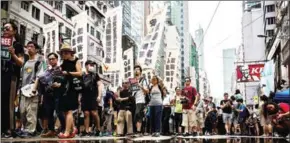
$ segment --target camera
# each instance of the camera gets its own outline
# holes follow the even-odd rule
[[[181,98],[181,99],[180,103],[183,104],[188,104],[189,102],[187,98]]]

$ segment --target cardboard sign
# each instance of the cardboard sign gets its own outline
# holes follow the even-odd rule
[[[140,90],[140,87],[138,86],[139,82],[136,78],[129,78],[129,82],[131,86],[130,86],[132,91],[136,91]]]
[[[1,59],[4,60],[9,60],[11,59],[11,55],[8,50],[9,47],[12,46],[13,40],[12,38],[5,37],[1,37]]]

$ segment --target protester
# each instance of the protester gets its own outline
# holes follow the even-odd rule
[[[103,114],[105,118],[105,120],[103,124],[103,130],[104,128],[102,135],[107,136],[111,136],[112,134],[112,123],[113,111],[114,111],[113,107],[113,103],[115,99],[114,98],[114,92],[113,92],[109,90],[107,90],[106,95],[104,98],[104,107]]]
[[[1,114],[1,125],[2,137],[7,138],[11,137],[12,136],[12,132],[14,128],[14,119],[13,121],[14,114],[13,116],[14,110],[14,103],[16,95],[18,85],[19,83],[21,66],[22,68],[24,61],[24,50],[23,45],[20,44],[20,39],[18,33],[18,27],[13,21],[6,23],[3,27],[3,37],[8,37],[13,39],[12,47],[8,47],[9,57],[2,57],[1,55]],[[2,52],[4,52],[3,49]]]
[[[183,101],[180,99],[184,99],[180,96],[182,96],[181,93],[181,89],[178,87],[176,87],[175,90],[176,94],[173,100],[174,106],[175,106],[174,115],[175,127],[176,131],[176,135],[182,135],[182,127],[181,125],[183,120],[182,119],[182,105],[181,101]]]
[[[56,111],[56,112],[61,124],[61,130],[65,130],[65,120],[63,114],[59,112],[58,104],[59,96],[60,96],[64,93],[65,89],[64,82],[64,77],[62,76],[62,72],[59,66],[57,65],[58,61],[58,55],[55,53],[49,53],[47,56],[49,66],[43,75],[39,78],[40,90],[41,97],[42,101],[41,100],[43,111],[44,111],[43,116],[43,120],[44,124],[43,127],[43,131],[41,135],[41,137],[54,137],[56,134],[55,130],[55,126],[54,111]]]
[[[205,126],[204,127],[205,113],[206,109],[205,108],[206,104],[205,106],[205,101],[203,100],[199,100],[197,104],[196,111],[196,118],[197,126],[196,131],[197,129],[197,135],[199,136],[203,134],[203,129]],[[199,92],[198,95],[200,96]]]
[[[186,103],[183,104],[183,115],[182,119],[183,119],[182,123],[183,124],[181,125],[185,127],[185,131],[184,135],[186,136],[191,135],[195,136],[196,134],[196,123],[195,119],[196,119],[195,109],[197,105],[196,105],[199,98],[197,94],[196,89],[189,84],[191,84],[191,80],[190,78],[186,78],[185,86],[183,90],[183,94],[184,96],[183,101],[184,99]]]
[[[162,121],[162,131],[163,135],[170,135],[170,130],[169,123],[171,112],[171,104],[172,98],[166,88],[163,88],[164,97],[163,98],[163,106]]]
[[[27,43],[27,47],[29,56],[29,60],[25,62],[23,67],[22,74],[22,82],[20,106],[20,111],[22,123],[24,127],[24,128],[23,132],[18,133],[18,136],[26,138],[27,137],[31,137],[36,136],[37,115],[39,99],[38,92],[38,79],[40,75],[44,73],[45,67],[45,61],[43,56],[36,53],[41,49],[40,48],[35,42],[31,41]],[[29,91],[24,91],[27,90]]]
[[[161,122],[162,116],[162,104],[163,92],[162,88],[159,84],[159,80],[157,76],[153,76],[151,80],[151,82],[152,86],[150,87],[149,92],[150,96],[151,96],[149,104],[150,110],[150,120],[152,136],[157,137],[161,136],[160,135]]]
[[[142,126],[142,121],[144,116],[145,102],[145,97],[149,91],[148,90],[148,84],[145,78],[143,77],[142,76],[142,70],[141,66],[137,65],[134,68],[135,76],[136,80],[140,82],[139,83],[138,85],[140,89],[139,90],[134,92],[133,95],[135,98],[136,107],[135,112],[135,120],[137,132],[136,136],[142,136],[141,130]]]
[[[131,107],[129,106],[132,104],[132,100],[131,95],[132,97],[132,92],[129,91],[129,83],[130,82],[126,81],[124,83],[123,81],[123,86],[121,91],[119,92],[119,96],[116,100],[120,102],[120,110],[118,116],[118,123],[117,132],[118,136],[124,136],[124,128],[125,124],[124,124],[126,121],[127,129],[127,135],[132,135],[133,133],[132,115],[131,111],[130,110]]]
[[[99,93],[101,93],[102,87],[103,85],[99,76],[96,70],[96,63],[90,60],[87,60],[85,63],[86,71],[83,76],[84,88],[82,92],[81,105],[81,107],[84,113],[84,118],[85,131],[82,132],[81,136],[91,136],[92,134],[89,129],[90,125],[90,116],[92,116],[94,121],[95,127],[96,125],[99,130],[100,123],[99,115],[97,111],[97,99],[99,95],[100,97]],[[97,130],[98,133],[100,131],[98,130]]]
[[[66,82],[67,80],[66,87],[67,89],[65,93],[61,96],[60,97],[59,103],[60,107],[60,111],[64,112],[66,120],[66,128],[64,132],[59,134],[58,137],[61,138],[74,138],[77,133],[78,132],[74,125],[73,115],[72,111],[78,109],[78,95],[77,88],[78,90],[76,79],[81,77],[82,76],[81,65],[80,60],[79,62],[78,58],[74,57],[75,51],[71,49],[71,46],[67,44],[63,44],[59,52],[63,60],[63,63],[61,64],[61,68],[65,77]]]
[[[226,133],[226,135],[230,135],[231,124],[232,120],[232,111],[233,105],[232,101],[227,97],[229,96],[228,93],[224,93],[224,101],[223,99],[220,103],[220,106],[222,110],[223,121],[225,125]]]
[[[265,107],[264,109],[265,104],[268,102],[268,97],[265,95],[264,95],[260,97],[260,102],[259,106],[260,112],[261,117],[260,115],[260,121],[261,125],[263,128],[263,135],[261,136],[272,136],[272,131],[271,120],[271,116],[268,115],[267,112],[264,111]]]

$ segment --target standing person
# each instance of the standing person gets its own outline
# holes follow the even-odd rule
[[[103,114],[105,118],[105,120],[103,124],[104,132],[105,133],[101,133],[105,136],[111,136],[112,134],[112,119],[114,110],[113,109],[114,92],[113,92],[109,90],[107,90],[106,95],[104,98],[104,107]]]
[[[133,95],[135,98],[136,107],[135,112],[135,120],[137,132],[137,136],[142,136],[141,130],[142,128],[142,121],[144,116],[145,102],[145,97],[148,92],[148,87],[146,79],[144,77],[140,77],[142,76],[142,69],[140,65],[137,65],[134,67],[135,77],[137,81],[138,79],[139,83],[138,85],[140,89],[139,90],[134,92]]]
[[[23,66],[24,60],[24,50],[23,45],[20,44],[20,41],[18,33],[18,28],[16,24],[12,22],[9,22],[4,25],[3,30],[3,37],[12,37],[13,41],[12,46],[8,48],[8,51],[10,56],[9,57],[5,57],[1,56],[1,114],[2,112],[1,125],[2,137],[7,138],[11,137],[12,135],[12,131],[14,128],[14,123],[13,119],[14,115],[13,116],[14,110],[14,102],[16,95],[17,89],[19,82],[21,67]],[[2,49],[1,53],[4,52]]]
[[[268,100],[268,97],[265,95],[264,95],[260,97],[259,110],[260,108],[260,121],[261,125],[263,128],[263,135],[261,136],[272,136],[272,129],[271,120],[271,116],[268,115],[264,110],[265,108],[263,107],[267,104]]]
[[[66,121],[66,128],[64,132],[65,133],[61,133],[57,136],[60,138],[72,138],[78,133],[77,128],[74,127],[73,115],[72,111],[78,109],[78,94],[75,87],[77,86],[74,81],[76,78],[80,78],[82,76],[81,65],[80,61],[74,56],[75,52],[75,51],[71,49],[71,46],[67,44],[63,44],[59,52],[63,60],[63,63],[61,64],[61,68],[65,77],[66,82],[67,81],[66,85],[67,89],[65,93],[61,96],[60,95],[59,103],[60,107],[60,111],[64,112]]]
[[[172,98],[168,92],[166,88],[163,88],[164,95],[163,106],[162,121],[162,129],[163,135],[170,135],[170,130],[169,132],[170,126],[169,128],[169,123],[171,112],[171,104]]]
[[[182,99],[181,95],[182,97],[181,93],[181,89],[178,87],[176,87],[175,90],[176,94],[173,100],[174,106],[175,106],[174,115],[175,127],[176,131],[176,135],[182,135],[182,106],[181,97]]]
[[[229,101],[228,95],[229,97],[228,93],[224,93],[224,101],[223,99],[220,103],[220,106],[222,110],[223,114],[222,112],[223,121],[225,125],[226,133],[226,135],[230,135],[230,131],[232,118],[232,113],[233,103],[232,103],[230,99]]]
[[[126,121],[127,129],[127,135],[132,135],[133,133],[132,115],[131,111],[130,110],[131,106],[130,106],[132,102],[131,103],[132,97],[132,93],[133,92],[129,91],[129,83],[130,82],[126,81],[124,83],[123,81],[123,86],[121,91],[119,91],[119,96],[116,100],[120,102],[120,110],[118,116],[118,122],[117,132],[118,136],[124,136],[124,124]]]
[[[37,115],[39,99],[37,92],[38,79],[45,69],[45,61],[42,55],[37,54],[40,47],[34,42],[31,41],[27,43],[27,47],[29,56],[29,60],[24,64],[22,72],[22,89],[27,87],[34,83],[33,87],[31,87],[32,89],[32,93],[28,95],[23,93],[21,93],[20,109],[21,119],[24,126],[24,132],[20,132],[19,136],[22,137],[31,137],[36,135]]]
[[[203,134],[204,123],[205,117],[205,110],[204,106],[205,106],[204,100],[199,100],[197,104],[196,110],[196,114],[197,130],[197,135],[199,136]],[[200,95],[199,93],[196,94]]]
[[[149,93],[151,97],[149,104],[150,110],[150,119],[152,136],[155,137],[159,137],[160,135],[161,122],[162,116],[162,104],[163,92],[162,88],[159,84],[159,80],[157,76],[153,76],[151,80],[152,85],[149,91]]]
[[[65,90],[64,81],[64,77],[62,76],[62,72],[60,68],[57,64],[58,60],[58,55],[55,53],[49,53],[47,57],[48,59],[49,67],[45,72],[39,79],[40,87],[42,96],[41,101],[44,113],[43,114],[43,119],[44,125],[43,130],[48,130],[48,132],[43,132],[43,134],[41,134],[41,137],[54,137],[56,134],[55,129],[55,125],[54,112],[55,110],[57,114],[61,124],[61,127],[64,131],[65,123],[65,122],[63,114],[59,112],[58,105],[58,100],[59,98]]]
[[[97,111],[97,100],[101,93],[103,86],[102,88],[103,85],[99,76],[97,72],[96,74],[96,66],[95,68],[96,63],[90,60],[87,60],[85,63],[86,71],[84,75],[83,74],[84,88],[82,91],[81,104],[82,107],[81,107],[84,113],[84,118],[85,131],[82,132],[81,136],[89,136],[93,133],[90,133],[89,129],[90,123],[90,117],[92,116],[95,122],[95,127],[96,125],[98,130],[100,127],[100,120],[99,115]],[[99,132],[99,130],[95,131],[98,132]]]
[[[187,104],[183,104],[183,119],[182,126],[186,127],[185,128],[185,131],[184,136],[186,136],[191,135],[196,136],[196,131],[195,127],[198,126],[195,124],[197,124],[195,120],[196,118],[195,109],[196,111],[197,102],[199,101],[199,97],[195,88],[190,85],[191,84],[191,80],[190,78],[186,78],[185,81],[185,86],[183,90],[183,92],[184,96],[187,101]]]
[[[240,133],[243,134],[244,128],[244,123],[247,117],[246,111],[249,111],[245,108],[247,107],[243,104],[243,99],[239,99],[238,98],[237,103],[235,110],[238,114],[238,117],[234,124],[235,124],[235,131],[237,134],[237,130],[239,126]]]
[[[241,99],[243,99],[243,95],[242,97],[240,90],[238,88],[235,92],[235,98],[236,100]]]

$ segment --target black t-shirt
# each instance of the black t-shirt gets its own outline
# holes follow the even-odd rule
[[[120,110],[123,110],[131,108],[130,107],[130,100],[124,100],[126,101],[121,101],[120,104]],[[126,98],[131,96],[132,94],[133,93],[128,90],[125,90],[125,89],[121,91],[120,94],[120,98]]]
[[[227,106],[222,109],[223,113],[228,113],[228,114],[232,113],[232,107],[231,106]],[[230,102],[230,105],[233,105],[232,101],[228,100],[222,100],[220,103],[220,105],[224,105],[228,102]]]
[[[1,58],[2,69],[5,69],[3,70],[5,71],[1,70],[1,72],[8,72],[11,73],[18,78],[20,77],[20,75],[21,67],[17,65],[16,65],[15,61],[14,61],[11,56],[11,59],[7,61],[8,60],[2,60]],[[18,57],[18,55],[22,55],[23,57],[24,53],[24,49],[22,45],[18,42],[13,42],[13,48],[15,49],[15,53]]]

